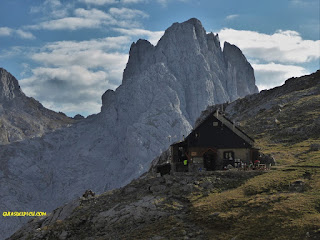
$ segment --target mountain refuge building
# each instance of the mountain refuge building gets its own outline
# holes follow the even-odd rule
[[[250,137],[232,122],[218,111],[216,111],[203,120],[183,141],[175,143],[171,145],[171,171],[178,172],[191,172],[208,171],[221,170],[232,167],[238,168],[239,167],[248,166],[260,157],[258,149],[254,148],[254,140]]]

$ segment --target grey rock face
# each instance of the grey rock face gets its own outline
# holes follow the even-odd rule
[[[2,102],[9,101],[15,98],[16,97],[23,97],[24,95],[20,89],[20,87],[17,80],[3,68],[0,68],[0,101]]]
[[[23,141],[0,149],[0,160],[3,167],[0,171],[4,176],[0,190],[11,193],[4,197],[0,197],[0,210],[7,209],[39,209],[39,211],[49,211],[79,196],[88,188],[98,193],[124,185],[148,170],[151,161],[172,143],[181,139],[191,131],[196,119],[208,105],[229,101],[256,91],[252,69],[247,73],[241,68],[250,64],[244,61],[239,64],[226,58],[220,47],[218,35],[208,34],[196,18],[183,23],[176,23],[168,28],[156,47],[143,39],[132,44],[128,63],[124,71],[122,85],[114,91],[108,90],[103,94],[101,112],[95,116],[87,118],[68,128],[48,134],[40,139]],[[6,219],[6,222],[0,222],[0,228],[4,230],[10,220],[11,233],[14,229],[13,224],[18,224],[15,219]],[[229,51],[228,58],[244,59],[240,51]],[[243,89],[238,87],[237,76],[242,76]]]
[[[39,102],[32,98],[27,97],[21,90],[17,80],[8,72],[4,69],[0,68],[0,145],[22,140],[26,138],[39,137],[45,133],[62,127],[74,122],[66,116],[44,108]]]
[[[227,68],[227,75],[229,79],[227,87],[231,94],[231,100],[235,100],[239,97],[242,97],[253,93],[257,93],[258,89],[255,84],[255,80],[254,73],[252,66],[248,62],[243,54],[239,48],[227,42],[224,43],[224,48],[223,52]]]

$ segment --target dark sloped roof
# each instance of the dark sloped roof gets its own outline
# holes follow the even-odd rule
[[[221,116],[227,121],[231,124],[234,125],[235,128],[248,138],[252,141],[254,142],[254,139],[253,139],[242,130],[242,129],[235,125],[233,121],[232,121],[224,115],[219,114],[221,115],[219,116]]]
[[[192,130],[192,131],[186,138],[186,139],[203,124],[207,119],[213,115],[216,118],[232,131],[240,137],[246,142],[251,145],[255,144],[254,143],[254,139],[253,139],[242,130],[238,127],[229,119],[224,115],[219,112],[219,110],[216,111],[210,114],[198,124],[196,128]],[[183,143],[184,141],[180,142],[177,142],[171,145],[175,145]]]

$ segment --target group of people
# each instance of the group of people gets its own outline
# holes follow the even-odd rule
[[[265,164],[260,164],[262,163],[258,160],[254,160],[256,161],[252,162],[248,165],[247,163],[243,162],[240,160],[234,162],[234,165],[230,164],[224,166],[224,170],[236,169],[243,170],[265,170],[269,169],[270,166],[268,166]]]

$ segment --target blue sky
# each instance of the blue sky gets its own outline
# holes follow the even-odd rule
[[[236,45],[241,49],[255,70],[256,82],[260,90],[280,85],[289,77],[299,76],[313,72],[320,68],[320,15],[319,0],[271,0],[265,1],[247,0],[106,0],[2,0],[0,12],[0,66],[8,70],[18,79],[23,91],[38,100],[45,106],[56,111],[62,111],[71,116],[79,112],[85,115],[100,112],[101,96],[108,88],[114,89],[121,84],[122,73],[128,58],[128,53],[131,43],[143,37],[155,45],[165,30],[175,22],[182,22],[194,17],[200,20],[207,32],[219,33],[221,44],[226,41]]]

